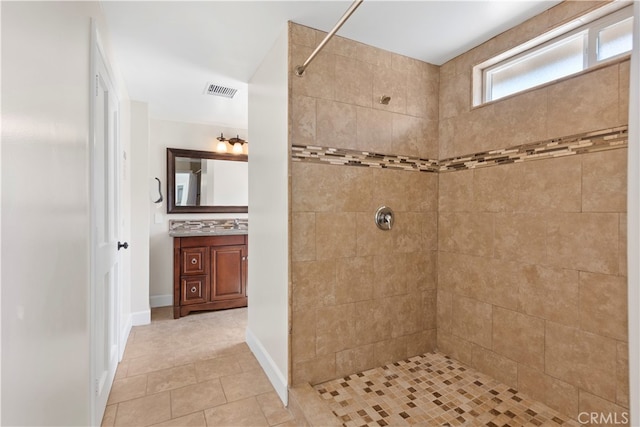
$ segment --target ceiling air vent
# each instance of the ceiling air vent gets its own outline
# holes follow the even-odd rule
[[[206,89],[205,93],[211,95],[219,96],[229,98],[233,98],[237,91],[237,89],[222,86],[214,84],[208,83]]]

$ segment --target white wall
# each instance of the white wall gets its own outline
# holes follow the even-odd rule
[[[628,166],[628,290],[629,340],[630,408],[631,416],[630,425],[640,426],[640,312],[638,308],[640,304],[640,251],[640,111],[640,2],[634,2],[634,49],[632,53],[630,83]]]
[[[163,194],[166,198],[166,148],[173,148],[215,151],[217,142],[216,138],[222,131],[227,139],[238,134],[241,138],[249,140],[251,147],[253,143],[247,137],[245,129],[227,128],[203,124],[199,124],[150,119],[149,181],[157,177],[162,181],[163,189]],[[173,287],[173,240],[168,234],[169,227],[168,223],[170,219],[179,219],[246,218],[248,214],[166,214],[167,205],[166,200],[161,204],[152,204],[148,213],[150,217],[149,237],[150,241],[150,275],[149,294],[152,307],[172,305]],[[157,214],[161,217],[159,223],[155,222]]]
[[[108,52],[106,29],[98,2],[2,2],[2,163],[1,167],[2,183],[2,350],[2,425],[90,425],[90,342],[89,305],[90,264],[89,145],[91,16],[95,18]],[[123,135],[123,147],[127,147],[128,136]],[[121,101],[127,102],[126,92],[122,92]]]
[[[288,49],[287,28],[284,28],[276,42],[264,59],[249,83],[249,136],[251,143],[251,160],[249,164],[249,215],[250,219],[249,236],[248,291],[249,295],[247,341],[283,401],[287,404],[288,366],[288,346],[289,228],[288,184],[289,180],[288,112]]]
[[[0,426],[2,423],[2,371],[1,366],[2,368],[2,300],[1,296],[2,282],[2,258],[1,243],[0,246]],[[0,172],[0,243],[2,240],[2,223],[1,219],[2,207],[2,194],[1,190],[2,184],[2,175]],[[2,93],[2,59],[0,54],[0,94]],[[2,145],[0,142],[0,166],[2,162]],[[0,4],[0,24],[2,19],[2,7]],[[0,95],[0,112],[2,111],[2,101]],[[0,30],[0,47],[2,44],[2,35]],[[1,131],[1,120],[0,118],[0,133]]]
[[[132,323],[135,325],[148,323],[150,319],[149,292],[149,232],[150,222],[149,213],[152,197],[150,193],[149,176],[149,123],[148,104],[132,100],[131,105],[131,152],[130,161],[132,165],[131,170],[132,189],[131,194],[132,232],[130,246],[132,261],[132,273],[131,302]]]

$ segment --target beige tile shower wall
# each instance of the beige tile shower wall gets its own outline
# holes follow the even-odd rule
[[[330,41],[306,70],[304,77],[297,77],[292,73],[297,65],[301,65],[327,33],[290,23],[290,137],[292,143],[299,145],[314,145],[434,159],[438,157],[438,113],[439,67],[337,36]],[[390,96],[391,100],[388,105],[379,104],[379,100],[382,95]]]
[[[357,372],[434,349],[436,321],[437,174],[325,165],[294,162],[292,168],[292,326],[291,352],[293,385],[303,382],[316,383]],[[378,230],[372,216],[378,205],[393,206],[396,221],[391,231]],[[426,202],[425,194],[431,195],[431,203]]]
[[[291,307],[291,379],[293,385],[305,382],[318,383],[435,349],[436,328],[437,174],[429,173],[291,162]],[[332,40],[307,70],[303,78],[290,76],[290,140],[291,144],[314,145],[431,158],[437,158],[438,74],[437,67],[337,37]],[[325,34],[291,23],[291,69],[302,63]],[[395,225],[391,231],[381,231],[374,225],[374,212],[381,205],[391,206],[395,213]],[[376,101],[382,95],[392,96],[387,107]]]
[[[628,408],[627,359],[626,228],[626,148],[562,158],[440,174],[438,245],[438,349],[575,418],[582,409],[581,403],[585,398],[591,406],[603,402],[621,412]],[[447,191],[451,187],[465,191]]]
[[[575,419],[580,412],[616,412],[619,420],[628,407],[626,236],[626,148],[611,151],[439,174],[438,275],[438,349],[491,375]],[[443,65],[440,79],[440,159],[627,124],[628,61],[620,62],[558,83],[477,108],[471,109],[471,66],[578,15],[600,3],[566,2]]]

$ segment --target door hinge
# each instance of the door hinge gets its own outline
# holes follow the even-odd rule
[[[98,96],[98,92],[99,84],[98,85],[99,79],[99,75],[96,74],[95,79],[95,94],[96,98]]]
[[[97,396],[99,393],[99,379],[95,379],[94,382],[95,387],[95,391],[94,391]]]

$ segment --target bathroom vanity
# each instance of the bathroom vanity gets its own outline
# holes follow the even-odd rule
[[[174,318],[182,317],[193,311],[227,309],[247,306],[247,265],[248,261],[247,248],[248,236],[245,228],[236,223],[226,227],[214,227],[210,229],[184,230],[173,229],[170,233],[174,238],[174,300],[173,304]]]
[[[183,317],[193,311],[228,309],[247,306],[247,259],[248,221],[245,217],[195,220],[170,220],[169,233],[174,239],[173,318]],[[173,214],[192,213],[233,213],[246,214],[248,210],[248,158],[246,154],[224,153],[171,148],[167,148],[167,213]]]

